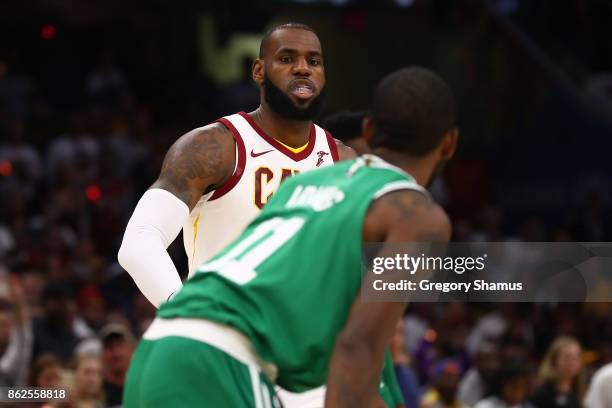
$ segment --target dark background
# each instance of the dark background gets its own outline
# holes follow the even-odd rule
[[[461,138],[458,154],[434,188],[434,195],[444,204],[454,221],[454,240],[603,241],[611,239],[612,162],[612,2],[604,0],[500,0],[496,1],[456,0],[293,2],[118,1],[36,0],[2,2],[0,10],[0,260],[7,282],[16,277],[25,294],[23,300],[34,319],[34,357],[49,349],[36,338],[36,322],[47,319],[46,299],[55,296],[49,285],[57,284],[71,294],[66,319],[83,323],[88,330],[70,335],[79,340],[92,336],[109,321],[120,321],[140,335],[154,312],[115,260],[123,230],[139,196],[157,177],[165,151],[180,134],[238,110],[250,110],[257,106],[257,91],[243,69],[253,56],[253,45],[274,22],[299,21],[310,25],[318,32],[323,46],[328,81],[325,114],[345,109],[366,109],[374,84],[391,70],[408,65],[421,65],[436,71],[449,82],[456,95]],[[608,341],[612,340],[608,304],[527,305],[516,308],[512,318],[533,332],[525,346],[534,365],[557,334],[575,335],[589,352],[591,369],[610,360]],[[424,321],[432,328],[458,307],[464,310],[459,323],[469,333],[484,314],[497,312],[492,306],[434,306]],[[218,57],[237,40],[251,44],[223,66]],[[187,270],[179,239],[170,249],[180,271]],[[62,360],[67,364],[78,342],[70,340]],[[218,65],[235,73],[222,79]]]

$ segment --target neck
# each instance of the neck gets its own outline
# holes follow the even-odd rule
[[[433,164],[430,163],[431,160],[427,157],[420,158],[416,157],[408,157],[404,154],[392,151],[386,148],[377,148],[372,151],[372,153],[380,157],[386,161],[400,168],[408,173],[415,178],[418,184],[422,186],[426,186],[431,178],[433,170]]]
[[[572,387],[572,378],[562,378],[558,381],[557,386],[557,390],[566,393],[571,391]]]
[[[259,108],[248,114],[257,124],[261,128],[270,136],[287,145],[296,148],[304,146],[309,141],[311,121],[297,121],[285,119],[272,110],[263,100]]]

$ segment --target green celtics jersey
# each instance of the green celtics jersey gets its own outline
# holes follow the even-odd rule
[[[158,315],[163,318],[186,317],[206,319],[234,327],[248,337],[262,359],[278,366],[277,384],[290,391],[300,392],[325,384],[328,365],[337,335],[344,327],[351,307],[360,289],[362,270],[362,224],[368,208],[374,199],[387,192],[402,189],[424,190],[406,173],[375,156],[368,155],[332,166],[307,172],[287,179],[259,215],[234,242],[202,266],[173,299],[160,307]]]

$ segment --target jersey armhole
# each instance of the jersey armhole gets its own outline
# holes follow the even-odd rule
[[[403,180],[396,181],[387,183],[381,188],[375,192],[373,196],[373,201],[389,193],[400,190],[410,190],[414,191],[419,192],[424,195],[428,198],[431,199],[429,192],[424,188],[416,183]]]
[[[236,143],[236,167],[232,175],[226,182],[213,192],[208,201],[212,201],[221,197],[228,193],[240,180],[244,171],[246,163],[246,151],[244,143],[240,134],[231,122],[226,118],[221,118],[215,121],[215,122],[223,124],[228,130],[230,130]]]
[[[338,148],[335,140],[330,133],[326,130],[325,129],[325,133],[332,158],[334,162],[338,162],[339,161],[339,157]]]

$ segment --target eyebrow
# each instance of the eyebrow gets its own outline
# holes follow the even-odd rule
[[[299,52],[297,49],[288,47],[281,47],[276,51],[274,55],[277,55],[283,53],[294,54],[298,54]],[[307,52],[308,55],[313,56],[322,56],[322,55],[321,51],[317,50],[312,50],[312,49]]]

